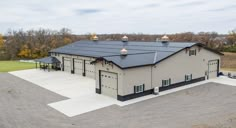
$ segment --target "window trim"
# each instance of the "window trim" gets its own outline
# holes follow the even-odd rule
[[[171,78],[163,80],[162,81],[162,87],[165,87],[171,85]]]
[[[189,56],[191,56],[195,55],[196,57],[196,49],[194,50],[189,50]]]
[[[189,75],[185,75],[185,81],[191,81],[192,79],[192,74],[187,74]]]
[[[143,85],[135,85],[134,88],[134,93],[140,93],[144,92],[145,88],[145,84],[141,84]]]

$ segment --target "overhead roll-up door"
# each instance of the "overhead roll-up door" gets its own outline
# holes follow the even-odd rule
[[[83,75],[83,60],[79,59],[74,59],[73,63],[74,61],[74,73],[79,75]]]
[[[91,61],[87,61],[86,59],[85,64],[85,76],[91,78],[95,79],[95,65],[90,63],[92,62]]]
[[[102,70],[100,75],[101,81],[101,93],[103,94],[114,98],[117,99],[118,81],[118,77],[116,73],[107,72],[103,71]]]
[[[211,79],[209,78],[213,78],[217,77],[218,71],[218,67],[219,63],[218,60],[212,60],[208,62],[208,78]]]
[[[71,68],[72,70],[71,65],[71,58],[64,58],[63,61],[64,71],[67,72],[71,72]]]

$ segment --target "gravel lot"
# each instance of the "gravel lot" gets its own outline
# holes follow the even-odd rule
[[[236,87],[214,83],[210,83],[181,91],[155,98],[127,106],[121,107],[115,105],[77,116],[70,118],[51,108],[47,104],[58,101],[65,100],[66,98],[49,91],[31,83],[6,73],[2,73],[0,76],[0,128],[126,128],[142,128],[146,127],[157,128],[215,128],[236,128]]]

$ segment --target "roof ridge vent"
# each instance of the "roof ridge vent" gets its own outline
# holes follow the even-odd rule
[[[120,52],[121,55],[126,56],[128,54],[128,50],[127,50],[124,48],[122,48]]]
[[[98,37],[96,35],[92,37],[93,42],[94,41],[98,41]]]
[[[122,37],[122,42],[128,42],[128,37],[126,35]]]
[[[169,37],[166,35],[165,35],[161,38],[161,42],[164,43],[170,42],[169,41]]]

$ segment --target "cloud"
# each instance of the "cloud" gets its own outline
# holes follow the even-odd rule
[[[91,14],[98,13],[102,12],[104,10],[96,9],[79,9],[75,11],[77,12],[77,13],[81,15]]]
[[[161,6],[160,4],[156,3],[149,3],[151,4],[139,5],[134,7],[131,9],[143,11],[145,9],[154,9]]]
[[[192,1],[194,2],[190,2],[178,4],[174,5],[174,7],[188,7],[201,5],[206,3],[202,1]]]
[[[236,8],[236,5],[232,5],[228,6],[222,7],[219,8],[207,10],[209,11],[216,12],[220,11],[224,11],[234,9]]]
[[[230,30],[236,27],[235,22],[232,18],[236,12],[236,5],[232,5],[236,0],[211,0],[207,1],[199,0],[144,0],[101,0],[91,0],[87,1],[83,0],[70,0],[70,2],[63,0],[26,0],[22,1],[16,0],[9,0],[0,2],[0,15],[5,16],[0,19],[0,33],[6,33],[8,29],[18,29],[23,28],[24,30],[41,28],[56,29],[61,29],[62,27],[66,27],[72,30],[75,34],[82,34],[91,32],[102,33],[146,33],[150,34],[159,33],[171,33],[189,31],[197,32],[202,31],[216,31],[220,33],[226,33]]]
[[[143,7],[148,8],[150,8],[159,7],[160,5],[161,4],[153,3],[152,4],[148,4]]]

